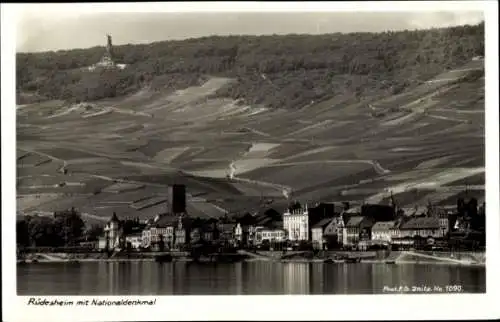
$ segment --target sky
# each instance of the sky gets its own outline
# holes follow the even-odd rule
[[[253,35],[298,33],[303,34],[319,34],[339,32],[354,32],[417,29],[479,23],[483,18],[483,13],[471,11],[377,12],[232,12],[182,12],[140,13],[118,12],[111,13],[93,12],[79,13],[75,10],[56,13],[28,7],[18,18],[16,51],[21,52],[30,52],[92,47],[105,45],[107,33],[112,35],[114,45],[144,43],[165,40],[192,38],[214,35],[249,34]]]

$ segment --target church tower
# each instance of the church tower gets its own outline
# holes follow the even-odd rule
[[[393,192],[391,189],[390,193],[389,206],[391,206],[392,207],[394,211],[394,215],[397,215],[398,211],[398,207],[393,194]]]

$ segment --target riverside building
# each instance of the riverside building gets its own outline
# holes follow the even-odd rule
[[[299,203],[295,203],[284,212],[283,217],[283,227],[287,234],[287,239],[291,241],[307,241],[310,239],[309,232],[310,229],[309,224],[309,213],[307,205],[304,207]]]

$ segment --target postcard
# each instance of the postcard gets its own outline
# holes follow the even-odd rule
[[[302,2],[103,3],[2,5],[2,254],[4,321],[259,320],[305,320],[498,318],[499,219],[498,156],[498,4],[490,1],[430,2]]]

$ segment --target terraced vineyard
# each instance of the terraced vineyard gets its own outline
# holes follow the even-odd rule
[[[386,203],[391,190],[401,207],[413,207],[431,202],[444,205],[455,203],[455,199],[468,185],[471,194],[484,199],[484,77],[471,77],[471,73],[484,73],[483,60],[475,60],[453,70],[447,70],[418,86],[396,95],[367,94],[360,100],[347,99],[341,95],[297,109],[267,108],[261,105],[246,105],[237,100],[215,97],[214,93],[236,80],[229,78],[207,76],[202,84],[176,91],[144,89],[128,96],[98,101],[88,105],[55,101],[19,106],[17,110],[17,172],[18,212],[23,213],[56,211],[73,206],[83,211],[89,220],[106,219],[115,211],[119,216],[148,218],[167,210],[166,199],[167,185],[175,183],[187,184],[188,210],[192,216],[218,217],[227,212],[259,209],[265,199],[280,211],[287,205],[286,197],[307,201],[362,201]]]

